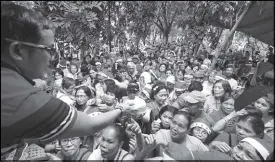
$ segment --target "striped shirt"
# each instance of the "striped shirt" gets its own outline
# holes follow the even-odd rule
[[[46,143],[54,140],[61,136],[65,132],[71,128],[74,124],[76,120],[77,114],[76,110],[57,98],[51,96],[38,88],[35,88],[33,82],[22,76],[17,73],[12,67],[6,66],[1,65],[1,150],[4,148],[20,142],[21,140],[26,139],[37,139],[41,141]]]

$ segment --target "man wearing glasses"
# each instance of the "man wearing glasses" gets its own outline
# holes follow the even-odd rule
[[[39,141],[47,143],[57,139],[64,139],[74,137],[88,136],[104,128],[114,121],[122,112],[126,112],[130,113],[130,107],[119,106],[114,110],[92,118],[85,114],[77,111],[62,101],[47,94],[39,89],[34,87],[33,79],[42,78],[46,72],[50,63],[52,57],[55,53],[54,44],[54,34],[47,22],[41,14],[14,4],[1,4],[1,156],[19,147],[17,144],[26,139],[38,139]]]

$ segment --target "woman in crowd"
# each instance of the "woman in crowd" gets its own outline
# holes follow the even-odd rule
[[[225,98],[229,97],[231,95],[232,91],[230,84],[229,85],[228,81],[222,80],[215,82],[213,86],[212,95],[207,97],[207,98],[204,105],[204,111],[208,114],[213,113],[211,112],[217,111],[219,110],[222,102],[224,102]]]
[[[221,105],[221,107],[220,109],[209,114],[209,115],[213,120],[215,123],[222,119],[228,115],[232,112],[234,111],[234,106],[235,100],[231,97],[228,98],[227,97]],[[226,126],[223,130],[224,131],[230,133],[236,132],[235,131],[235,127],[234,123],[235,123],[237,119],[235,118],[233,118],[229,120]]]
[[[173,76],[173,72],[172,69],[166,69],[166,73],[165,71],[166,75],[166,78],[170,76]]]
[[[77,78],[78,66],[76,64],[72,63],[71,62],[68,73],[65,74],[65,77],[76,79]]]
[[[68,160],[77,161],[88,160],[88,158],[91,154],[93,152],[91,152],[86,148],[82,146],[82,143],[80,138],[78,137],[72,137],[74,138],[62,139],[58,141],[60,146],[61,146],[61,151],[56,154],[56,155],[48,153],[47,154],[50,160]]]
[[[248,114],[240,116],[237,121],[236,126],[236,133],[228,133],[224,132],[220,134],[211,142],[209,146],[214,149],[215,149],[224,153],[229,153],[233,147],[237,145],[241,140],[247,137],[256,137],[258,138],[271,140],[270,138],[264,135],[264,124],[262,120],[261,119],[261,115],[252,114]],[[214,134],[218,131],[216,131],[216,126],[220,124],[218,121],[212,129]],[[211,138],[214,137],[213,135]]]
[[[155,83],[157,84],[153,85],[151,95],[150,93],[151,102],[147,104],[147,107],[152,111],[153,119],[154,120],[158,118],[159,114],[160,111],[163,106],[165,106],[164,104],[168,96],[168,90],[165,84],[163,83]]]
[[[159,69],[156,73],[156,75],[160,80],[165,81],[166,79],[166,72],[165,74],[167,67],[167,65],[163,63],[159,65]]]
[[[183,70],[178,70],[176,77],[175,75],[176,81],[179,81],[184,82],[185,80],[184,79],[185,71]]]
[[[164,129],[160,129],[156,134],[150,135],[146,135],[145,138],[151,138],[147,136],[153,136],[155,143],[150,146],[151,147],[145,146],[144,147],[144,148],[137,157],[141,159],[142,159],[147,155],[145,154],[149,154],[151,149],[156,148],[157,150],[156,155],[153,156],[161,156],[164,151],[165,146],[164,148],[163,146],[167,145],[168,142],[172,142],[185,146],[189,149],[193,151],[207,151],[209,150],[200,140],[195,137],[188,135],[188,132],[190,128],[191,123],[191,119],[188,113],[183,111],[178,111],[175,115],[170,125],[170,129],[168,130]]]
[[[125,136],[125,132],[121,126],[116,124],[113,124],[104,129],[101,140],[99,148],[93,151],[93,153],[89,156],[88,160],[115,160],[119,161],[126,160],[133,160],[134,158],[134,156],[130,154],[126,151],[121,148],[123,144],[123,141]]]
[[[203,89],[202,91],[206,96],[210,96],[212,92],[214,82],[214,78],[216,74],[213,70],[212,73],[211,71],[208,77],[208,80],[204,81],[202,85],[203,85]]]
[[[81,86],[77,88],[76,91],[75,95],[76,101],[74,105],[77,109],[79,111],[81,111],[85,113],[91,108],[92,107],[90,106],[95,104],[95,100],[94,97],[95,99],[94,93],[92,93],[89,87],[85,86]],[[92,98],[94,100],[91,100]],[[90,99],[90,102],[87,101],[89,101]]]
[[[159,113],[159,117],[160,116],[156,121],[155,119],[152,123],[152,132],[150,133],[154,133],[153,134],[157,132],[158,130],[163,129],[170,129],[170,124],[174,116],[177,111],[174,107],[167,105],[162,108],[161,109]]]
[[[254,107],[257,109],[259,109],[262,113],[263,116],[262,119],[264,121],[265,127],[265,133],[271,137],[273,140],[274,138],[274,113],[274,95],[272,94],[268,94],[268,95],[260,98],[254,103]]]

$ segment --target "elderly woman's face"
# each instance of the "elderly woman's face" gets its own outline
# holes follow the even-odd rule
[[[118,151],[121,147],[123,143],[124,142],[120,142],[117,136],[117,132],[112,128],[108,127],[103,131],[102,136],[100,143],[101,155],[104,158],[114,158],[118,152]]]
[[[65,139],[60,140],[60,144],[62,153],[67,157],[71,157],[75,155],[78,151],[81,144],[81,141],[79,137],[75,137],[71,138]]]
[[[232,156],[234,160],[239,161],[243,161],[247,160],[256,161],[258,160],[261,161],[261,159],[255,148],[250,144],[247,142],[240,142],[238,145],[233,148],[232,152]]]
[[[134,73],[135,69],[135,67],[131,65],[129,67],[128,65],[128,70],[130,73]]]
[[[227,114],[228,114],[234,111],[234,106],[235,100],[232,98],[229,99],[225,101],[221,104],[221,109]]]
[[[168,96],[168,91],[165,89],[163,89],[159,91],[155,96],[155,101],[161,105],[163,105],[165,102]]]

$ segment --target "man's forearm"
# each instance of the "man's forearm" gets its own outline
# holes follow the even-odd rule
[[[69,138],[72,137],[79,137],[88,136],[93,134],[103,129],[109,125],[121,114],[121,110],[117,109],[110,111],[99,115],[94,117],[89,116],[86,114],[78,111],[77,114],[77,118],[75,123],[72,128],[59,137],[59,139]]]

